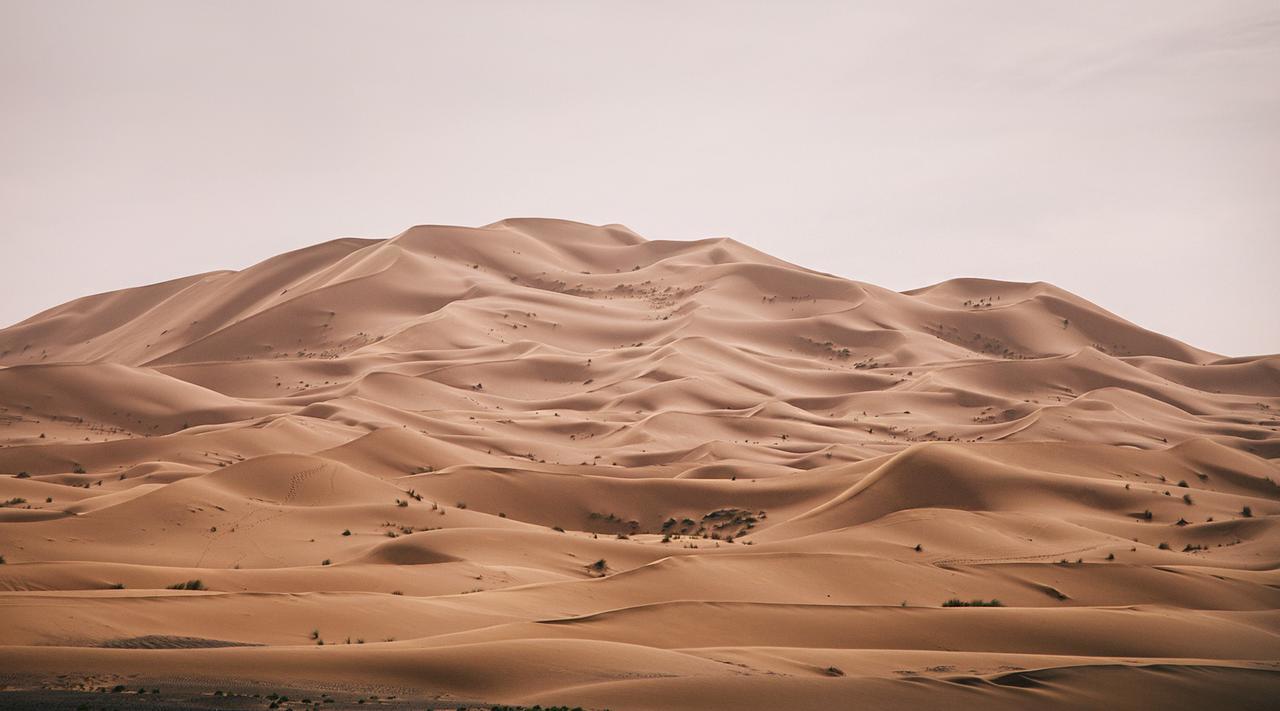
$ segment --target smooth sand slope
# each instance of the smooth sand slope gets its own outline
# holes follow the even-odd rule
[[[1280,356],[1226,359],[1143,329],[1051,285],[959,279],[901,294],[798,267],[729,240],[647,241],[625,228],[522,218],[479,228],[422,226],[387,240],[342,239],[282,255],[240,272],[218,272],[76,300],[0,331],[0,674],[11,689],[183,688],[222,702],[267,705],[267,699],[212,697],[213,691],[286,689],[442,703],[564,704],[616,709],[790,708],[1275,708],[1280,679]],[[943,607],[949,599],[1000,601],[1000,607]]]

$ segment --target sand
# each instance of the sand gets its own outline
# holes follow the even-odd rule
[[[1268,708],[1280,690],[1280,356],[1225,358],[1143,329],[1055,286],[960,278],[904,294],[795,266],[728,239],[650,242],[621,226],[519,218],[480,228],[419,226],[389,240],[341,239],[279,256],[239,272],[219,272],[79,299],[0,331],[0,601],[0,673],[16,704],[63,703],[76,690],[160,685],[199,703],[259,708],[269,688],[335,694],[337,709],[373,693],[380,705],[550,704],[615,709],[788,708]],[[951,600],[999,600],[1000,606],[943,606]]]

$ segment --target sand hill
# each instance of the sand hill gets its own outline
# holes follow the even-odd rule
[[[1268,708],[1280,694],[1280,356],[1227,359],[1146,330],[1052,285],[960,279],[901,293],[795,266],[731,240],[648,241],[623,227],[521,218],[477,229],[421,225],[389,240],[341,239],[279,256],[239,272],[216,272],[72,301],[0,332],[0,671],[11,688],[169,687],[247,694],[279,689],[441,703],[561,704],[614,709],[783,708]],[[948,600],[998,602],[1000,606],[943,606]]]

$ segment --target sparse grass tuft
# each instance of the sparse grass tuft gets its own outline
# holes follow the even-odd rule
[[[200,579],[195,579],[167,586],[167,589],[180,590],[194,590],[198,591],[207,589]]]

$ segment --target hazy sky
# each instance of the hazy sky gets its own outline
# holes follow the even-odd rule
[[[963,275],[1053,282],[1147,327],[1232,356],[1280,349],[1280,2],[1170,1],[836,2],[236,2],[0,1],[0,323],[7,324],[77,296],[221,268],[241,268],[276,253],[339,236],[390,236],[417,222],[477,225],[519,215],[626,224],[651,239],[729,236],[802,265],[901,290]]]

